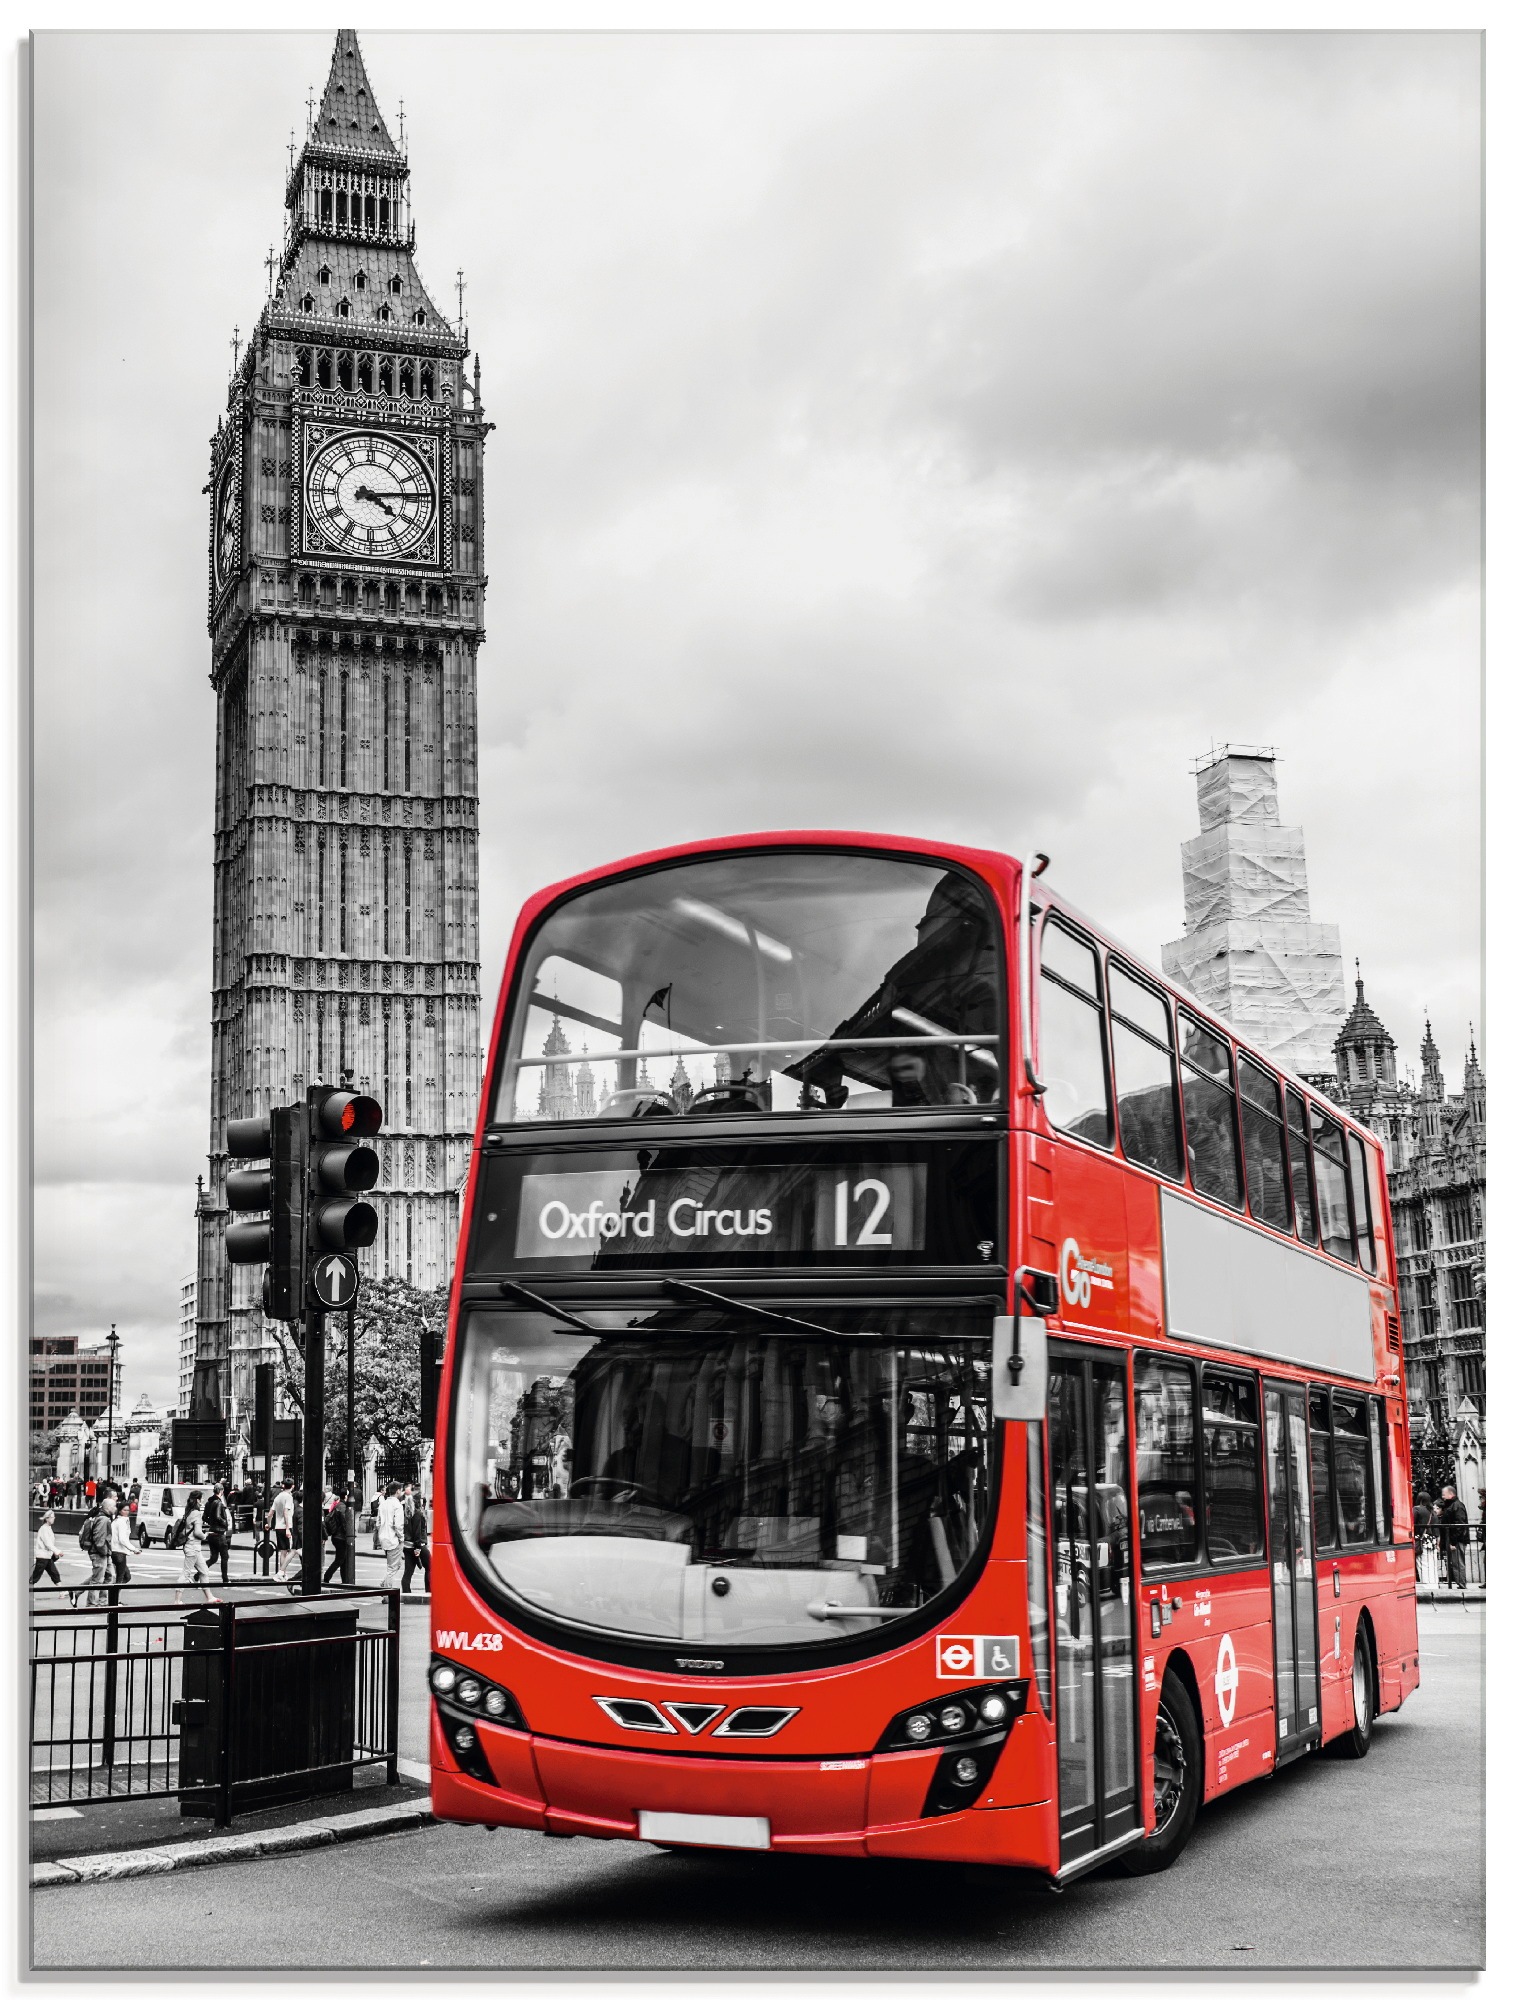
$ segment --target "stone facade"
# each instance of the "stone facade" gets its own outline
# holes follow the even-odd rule
[[[1278,1063],[1304,1077],[1331,1069],[1332,1042],[1344,1008],[1339,930],[1311,921],[1302,830],[1280,823],[1274,750],[1226,745],[1198,762],[1196,773],[1201,832],[1182,846],[1186,934],[1161,948],[1162,969]]]
[[[481,1075],[478,920],[476,661],[484,630],[483,449],[486,433],[477,360],[466,378],[467,332],[440,313],[416,269],[406,160],[377,107],[354,33],[340,30],[320,109],[287,178],[284,251],[270,263],[269,295],[235,368],[211,447],[210,637],[217,716],[210,1172],[197,1206],[195,1409],[216,1405],[236,1423],[251,1411],[254,1365],[274,1354],[259,1302],[262,1271],[225,1263],[226,1120],[300,1099],[311,1084],[349,1082],[384,1102],[379,1241],[359,1258],[365,1272],[433,1288],[448,1281]]]
[[[1359,975],[1355,1003],[1337,1035],[1331,1095],[1374,1130],[1386,1148],[1403,1320],[1402,1334],[1412,1429],[1419,1436],[1438,1432],[1455,1448],[1459,1466],[1476,1463],[1481,1486],[1485,1415],[1485,1216],[1486,1084],[1471,1037],[1459,1095],[1447,1095],[1438,1048],[1428,1019],[1420,1050],[1420,1081],[1399,1078],[1394,1040],[1369,1004]],[[1471,1473],[1464,1495],[1476,1520],[1476,1486]]]

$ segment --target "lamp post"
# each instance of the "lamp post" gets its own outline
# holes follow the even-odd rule
[[[113,1441],[116,1394],[116,1370],[120,1342],[115,1323],[112,1323],[107,1343],[110,1355],[107,1413],[107,1443],[105,1469],[105,1477],[108,1482],[113,1478]]]

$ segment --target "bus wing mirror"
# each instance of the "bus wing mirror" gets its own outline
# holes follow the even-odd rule
[[[1044,1319],[1023,1314],[997,1316],[994,1322],[992,1352],[993,1412],[996,1419],[1038,1423],[1045,1419],[1047,1398],[1047,1333]]]

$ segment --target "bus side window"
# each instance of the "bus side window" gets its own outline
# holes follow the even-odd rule
[[[1277,1078],[1243,1054],[1240,1059],[1242,1131],[1249,1201],[1253,1217],[1282,1232],[1290,1230],[1290,1204],[1288,1168]]]
[[[1205,1542],[1209,1558],[1214,1562],[1259,1555],[1264,1547],[1257,1386],[1254,1378],[1208,1367],[1203,1372]]]
[[[1318,1234],[1308,1126],[1305,1103],[1301,1095],[1293,1089],[1286,1089],[1288,1138],[1295,1230],[1301,1241],[1314,1245],[1318,1242]]]
[[[1372,1445],[1370,1454],[1373,1478],[1373,1524],[1375,1541],[1382,1543],[1392,1540],[1393,1513],[1383,1398],[1371,1397],[1368,1403]]]
[[[1139,983],[1112,958],[1108,970],[1114,1070],[1120,1140],[1126,1158],[1173,1179],[1183,1179],[1171,1017],[1167,1001],[1160,994]]]
[[[1092,947],[1049,917],[1042,930],[1039,994],[1039,1067],[1046,1084],[1045,1109],[1050,1122],[1059,1129],[1106,1149],[1112,1144],[1112,1123],[1104,1037],[1104,1021],[1098,956]]]
[[[1330,1393],[1327,1388],[1311,1388],[1309,1395],[1309,1414],[1311,1479],[1317,1551],[1334,1548],[1338,1540],[1331,1470],[1331,1438]]]
[[[1198,1558],[1200,1546],[1193,1369],[1190,1364],[1145,1353],[1137,1355],[1135,1371],[1136,1466],[1141,1559],[1143,1572],[1191,1563]]]
[[[1376,1271],[1376,1250],[1374,1234],[1374,1210],[1369,1198],[1370,1174],[1363,1140],[1357,1133],[1348,1135],[1348,1151],[1355,1222],[1358,1261],[1366,1272]]]
[[[1353,1237],[1349,1202],[1344,1137],[1341,1126],[1312,1106],[1316,1190],[1319,1209],[1322,1243],[1328,1253],[1344,1262],[1354,1262]]]
[[[1332,1452],[1340,1539],[1343,1546],[1361,1546],[1373,1539],[1371,1524],[1371,1484],[1365,1399],[1362,1395],[1338,1390],[1332,1391]]]
[[[1196,1189],[1236,1209],[1243,1205],[1237,1148],[1235,1095],[1229,1044],[1180,1009],[1183,1102],[1190,1173]]]

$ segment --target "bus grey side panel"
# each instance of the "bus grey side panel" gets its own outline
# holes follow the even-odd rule
[[[1367,1380],[1374,1376],[1369,1287],[1363,1276],[1164,1189],[1161,1196],[1166,1330],[1171,1337],[1231,1347],[1240,1351]]]

